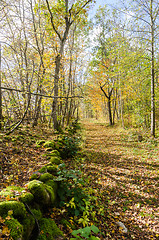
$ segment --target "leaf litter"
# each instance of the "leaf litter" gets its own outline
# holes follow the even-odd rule
[[[100,239],[137,239],[135,240],[159,239],[159,193],[158,189],[159,185],[159,151],[157,146],[153,145],[151,141],[139,142],[129,139],[129,134],[127,130],[123,130],[118,127],[110,127],[105,124],[93,123],[88,121],[83,123],[85,130],[85,147],[83,151],[85,158],[83,165],[83,174],[88,183],[88,187],[93,189],[101,204],[101,213],[104,207],[104,214],[98,213],[98,226],[101,232]],[[37,148],[35,142],[41,139],[47,140],[53,136],[51,130],[36,129],[25,131],[25,137],[18,140],[19,133],[18,131],[8,139],[3,139],[0,143],[0,156],[1,160],[0,177],[1,183],[0,190],[10,185],[19,186],[23,186],[29,179],[33,172],[37,170],[47,162],[44,156],[45,149],[41,148]],[[70,239],[71,231],[65,232],[66,239]],[[69,168],[73,162],[69,160]],[[59,214],[55,214],[56,218]]]
[[[94,123],[86,121],[84,124],[86,137],[85,146],[85,153],[87,161],[85,165],[85,173],[87,176],[91,175],[91,183],[97,190],[97,194],[101,198],[106,210],[106,215],[103,219],[107,226],[104,239],[159,239],[159,180],[159,150],[157,146],[152,144],[151,141],[138,142],[136,139],[129,141],[129,132],[118,127],[111,127],[104,124]],[[119,222],[124,225],[125,233],[119,225]]]

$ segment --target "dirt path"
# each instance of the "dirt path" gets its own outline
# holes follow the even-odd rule
[[[85,147],[87,162],[85,169],[86,174],[90,176],[91,181],[97,190],[102,202],[107,210],[107,216],[104,216],[104,224],[101,220],[101,225],[105,232],[105,237],[102,239],[144,239],[159,239],[159,159],[159,151],[154,140],[147,140],[140,142],[137,141],[137,136],[135,133],[117,128],[113,128],[109,127],[104,124],[92,123],[88,121],[84,123],[86,136]],[[116,222],[122,222],[128,230],[128,233],[123,233],[123,230],[117,226]]]

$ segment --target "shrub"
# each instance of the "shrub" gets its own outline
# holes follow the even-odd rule
[[[60,166],[59,164],[59,171],[57,172],[58,176],[55,180],[60,182],[57,192],[59,200],[58,202],[58,206],[61,207],[66,207],[69,215],[75,216],[79,216],[82,215],[85,209],[85,200],[89,200],[89,197],[83,189],[84,182],[80,175],[81,175],[79,171],[75,170],[67,170],[65,166],[65,164],[61,164]]]

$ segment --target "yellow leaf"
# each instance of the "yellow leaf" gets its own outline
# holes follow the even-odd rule
[[[12,217],[8,216],[7,215],[6,220],[10,220],[11,218]]]
[[[7,226],[4,226],[2,230],[2,234],[6,235],[7,234],[9,233],[9,230]]]
[[[6,198],[6,200],[10,200],[10,196],[8,195]]]

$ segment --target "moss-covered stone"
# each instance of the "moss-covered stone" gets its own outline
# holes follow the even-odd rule
[[[8,227],[10,230],[10,238],[8,239],[18,240],[22,240],[23,238],[23,227],[19,222],[18,220],[13,218],[12,216],[11,219],[6,221],[5,222],[5,223]]]
[[[38,180],[40,176],[39,175],[39,174],[35,173],[31,175],[30,179],[31,181],[34,180]],[[42,174],[40,174],[40,175],[41,175]]]
[[[51,156],[55,156],[60,157],[60,154],[58,150],[53,150],[48,154]]]
[[[42,218],[39,222],[41,231],[40,237],[39,235],[38,240],[54,240],[61,236],[63,237],[64,236],[62,232],[57,226],[55,222],[51,219]]]
[[[59,165],[60,164],[64,161],[60,160],[62,159],[56,156],[52,156],[50,159],[50,163]]]
[[[56,175],[57,174],[57,170],[58,166],[50,163],[50,164],[46,166],[47,172],[52,173],[50,174]]]
[[[33,194],[29,193],[28,191],[27,193],[25,193],[19,197],[19,200],[24,203],[30,204],[33,200],[34,198]]]
[[[41,181],[35,180],[32,181],[28,183],[28,188],[30,191],[34,196],[35,201],[39,203],[44,205],[44,204],[48,205],[50,201],[50,196],[46,189],[44,185]]]
[[[50,196],[50,201],[49,205],[53,206],[53,204],[54,204],[56,199],[56,195],[55,191],[52,187],[45,184],[45,187]]]
[[[53,148],[51,147],[50,147],[46,148],[47,153],[48,152],[51,152]]]
[[[42,211],[41,213],[40,209],[31,209],[32,212],[38,221],[39,220],[42,218]]]
[[[48,180],[53,179],[53,175],[49,173],[45,173],[41,175],[39,179],[40,181],[45,182]]]
[[[44,206],[48,205],[52,205],[55,201],[56,196],[55,193],[54,189],[40,181],[36,180],[34,180],[28,183],[28,188],[30,191],[34,196],[35,201],[43,206],[46,205]]]
[[[23,239],[28,240],[30,235],[31,235],[32,232],[34,228],[35,224],[35,220],[33,216],[28,214],[27,218],[24,219],[22,223],[23,223],[23,233],[24,231],[23,235]]]
[[[26,215],[26,210],[24,204],[20,202],[16,201],[3,201],[5,202],[1,202],[0,205],[0,216],[6,216],[8,215],[8,211],[11,210],[13,210],[13,216],[16,218],[24,218]]]
[[[14,198],[18,196],[22,195],[25,190],[25,189],[20,187],[14,186],[8,186],[8,187],[4,189],[0,192],[0,196],[5,197]]]
[[[45,182],[46,185],[51,186],[54,190],[56,193],[58,186],[57,182],[53,181],[55,180],[49,180]]]
[[[47,171],[46,166],[44,166],[37,172],[42,173],[46,173]]]
[[[54,141],[47,141],[42,145],[47,148],[49,147],[54,148],[55,144]]]

